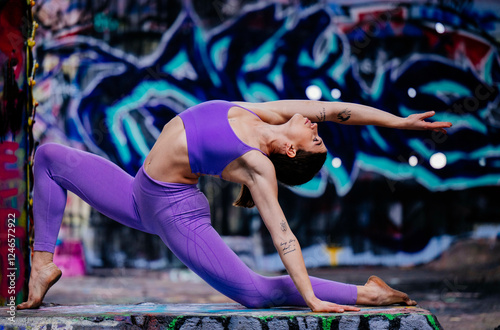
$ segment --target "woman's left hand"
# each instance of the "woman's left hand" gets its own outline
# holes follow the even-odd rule
[[[325,301],[320,300],[316,298],[314,302],[309,304],[309,306],[313,312],[322,313],[332,313],[330,312],[338,313],[342,313],[346,311],[360,311],[360,308],[354,306],[344,305],[339,305],[331,302]]]
[[[453,123],[447,122],[428,122],[424,120],[431,117],[436,113],[433,111],[428,111],[428,112],[417,114],[413,114],[404,119],[403,125],[401,128],[405,129],[416,130],[431,130],[442,133],[446,134],[447,133],[445,129],[451,127]]]

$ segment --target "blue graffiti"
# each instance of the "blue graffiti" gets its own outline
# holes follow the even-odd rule
[[[49,127],[64,127],[61,133],[92,151],[107,156],[133,174],[140,166],[165,123],[187,107],[211,99],[243,100],[257,102],[285,99],[305,99],[308,86],[317,86],[321,100],[355,102],[374,106],[400,116],[431,110],[438,112],[434,118],[455,123],[447,136],[435,133],[388,130],[384,128],[347,126],[330,123],[321,124],[320,131],[329,149],[329,159],[322,172],[311,183],[292,189],[303,196],[321,196],[328,182],[333,182],[340,196],[349,191],[361,170],[377,172],[394,181],[412,178],[431,190],[459,189],[500,183],[499,95],[500,69],[497,42],[491,37],[497,17],[494,11],[477,12],[469,7],[460,12],[441,7],[406,3],[381,9],[364,8],[365,14],[361,15],[359,6],[315,5],[300,10],[279,4],[242,7],[238,14],[207,28],[194,8],[186,7],[180,10],[174,22],[162,35],[153,51],[148,55],[136,56],[97,38],[83,35],[73,35],[40,43],[39,60],[43,63],[57,62],[53,68],[44,70],[38,88],[56,91],[56,95],[47,96],[40,112],[41,120]],[[96,30],[119,33],[118,18],[101,15],[95,18]],[[446,167],[434,169],[428,161],[438,152],[446,156]],[[55,107],[61,115],[56,122],[49,118]],[[437,22],[445,28],[444,32],[437,30]],[[418,163],[412,165],[408,162],[411,157]]]

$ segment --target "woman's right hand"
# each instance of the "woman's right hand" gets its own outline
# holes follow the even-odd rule
[[[429,122],[425,120],[435,115],[435,111],[429,111],[424,113],[413,114],[405,118],[400,128],[404,129],[417,130],[431,130],[445,134],[447,133],[445,129],[452,127],[452,123],[448,122]]]
[[[353,306],[345,305],[341,305],[325,301],[320,300],[316,298],[313,302],[308,303],[308,305],[311,309],[314,312],[323,313],[327,312],[328,313],[332,312],[335,313],[342,313],[346,311],[360,311],[360,308]]]

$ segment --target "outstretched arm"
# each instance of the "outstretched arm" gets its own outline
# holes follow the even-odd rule
[[[255,203],[272,238],[273,242],[286,269],[292,280],[308,306],[315,312],[342,312],[347,310],[356,311],[360,311],[357,307],[340,305],[330,302],[323,301],[317,298],[314,292],[308,275],[299,243],[289,227],[286,219],[277,199],[277,183],[272,165],[260,167],[262,173],[254,173],[251,180],[246,183],[250,190]]]
[[[448,122],[429,122],[424,120],[434,115],[434,111],[411,115],[407,118],[399,117],[387,112],[368,106],[353,103],[341,102],[329,102],[305,100],[284,100],[260,103],[234,102],[237,104],[247,108],[255,112],[265,121],[274,124],[280,124],[286,122],[295,114],[299,113],[315,122],[331,121],[343,124],[356,125],[373,125],[393,128],[419,130],[432,130],[446,133],[445,128],[449,128],[452,124]]]

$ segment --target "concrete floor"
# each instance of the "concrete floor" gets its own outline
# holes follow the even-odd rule
[[[86,305],[44,306],[36,310],[22,310],[17,312],[13,322],[4,319],[0,321],[0,329],[48,329],[52,328],[75,329],[173,329],[191,330],[195,329],[218,330],[259,330],[263,329],[282,330],[314,330],[318,329],[347,330],[369,329],[374,330],[390,329],[407,330],[440,330],[439,322],[432,314],[425,310],[415,307],[393,306],[380,308],[374,307],[363,307],[360,312],[348,312],[340,314],[330,313],[312,313],[309,309],[292,307],[284,308],[256,309],[248,309],[239,304],[164,304],[145,303],[132,305]]]
[[[359,285],[363,284],[370,275],[375,274],[383,278],[393,287],[406,292],[418,302],[420,308],[428,310],[435,315],[444,329],[494,329],[500,325],[500,271],[492,269],[477,270],[469,274],[452,271],[435,270],[424,267],[402,269],[398,268],[358,267],[353,268],[319,269],[310,271],[310,275]],[[106,305],[150,303],[163,304],[203,304],[232,303],[234,302],[216,291],[187,269],[175,269],[167,271],[153,271],[121,269],[101,270],[96,275],[81,277],[63,277],[47,294],[45,302],[64,306],[97,304]]]

